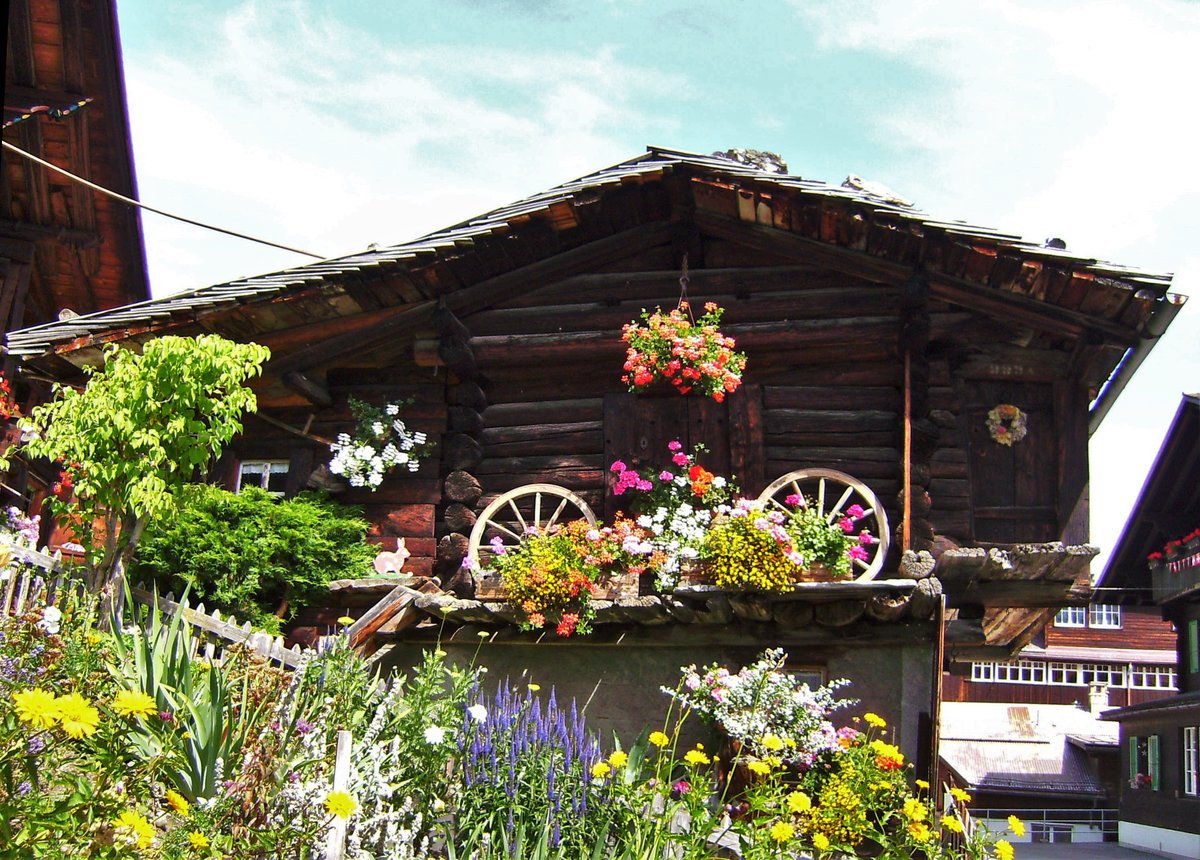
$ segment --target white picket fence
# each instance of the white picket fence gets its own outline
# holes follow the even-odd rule
[[[85,586],[78,579],[68,576],[62,569],[60,553],[51,554],[47,552],[8,544],[0,544],[0,552],[11,556],[12,561],[27,563],[22,565],[9,564],[0,569],[0,617],[19,615],[29,608],[46,603],[48,598],[61,599],[57,596],[69,589],[81,589]]]

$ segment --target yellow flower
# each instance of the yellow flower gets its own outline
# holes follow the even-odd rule
[[[203,849],[209,847],[210,841],[206,835],[199,831],[191,831],[188,835],[189,842],[194,849]]]
[[[954,787],[950,789],[951,796],[957,801],[961,803],[969,803],[972,799],[970,794],[966,791],[958,787]]]
[[[76,692],[59,698],[56,703],[61,727],[71,738],[78,739],[91,735],[96,731],[100,717],[98,710],[85,698]]]
[[[118,834],[124,838],[129,844],[134,845],[139,849],[146,849],[152,844],[155,834],[155,830],[145,816],[135,810],[127,809],[114,821],[114,826]]]
[[[995,855],[998,860],[1013,860],[1015,853],[1012,845],[1006,840],[998,840],[993,847]]]
[[[709,758],[698,744],[697,748],[689,751],[685,754],[684,758],[687,763],[694,766],[699,765],[705,765],[711,763]]]
[[[103,636],[97,632],[93,631],[89,631],[85,636],[86,643],[90,645],[96,645],[103,641]]]
[[[166,801],[169,807],[175,812],[185,817],[189,814],[190,808],[189,802],[181,795],[173,790],[166,791]]]
[[[594,778],[603,779],[607,777],[611,772],[611,767],[607,762],[599,761],[594,764],[591,769],[591,774]]]
[[[327,796],[324,803],[327,811],[334,816],[344,819],[350,818],[358,810],[358,803],[350,793],[342,790],[333,790]]]
[[[52,727],[59,718],[58,704],[53,693],[42,689],[35,688],[16,692],[12,695],[18,716],[21,721],[29,724],[35,729],[43,729]]]
[[[941,821],[942,827],[947,830],[953,833],[964,833],[964,828],[962,822],[956,817],[952,815],[943,815]]]
[[[824,833],[817,833],[813,835],[812,843],[814,847],[820,851],[827,850],[830,846],[830,840]]]
[[[623,768],[626,764],[628,760],[628,756],[624,751],[616,750],[608,757],[608,763],[615,769]]]
[[[144,717],[157,713],[158,709],[155,698],[141,691],[122,690],[117,693],[112,703],[113,709],[124,716]]]
[[[887,724],[885,719],[872,712],[864,713],[864,720],[870,725],[876,728],[885,728]]]
[[[930,786],[929,782],[925,780],[921,779],[916,779],[915,783],[917,787],[922,790],[928,790]]]
[[[932,838],[932,834],[929,828],[924,822],[918,821],[914,821],[909,825],[908,830],[914,840],[920,842],[927,842]]]
[[[649,736],[649,742],[655,746],[661,748],[666,746],[669,742],[669,737],[664,733],[660,731],[654,731]]]
[[[343,615],[337,619],[337,624],[347,627],[351,626],[355,623],[355,619],[347,615]]]
[[[770,765],[762,761],[756,761],[758,760],[747,763],[747,768],[753,773],[760,776],[764,776],[770,773]]]
[[[793,825],[788,822],[782,821],[778,821],[771,826],[769,833],[771,839],[778,843],[783,843],[793,838],[795,834],[795,829]]]
[[[790,812],[799,814],[809,811],[812,806],[811,798],[805,793],[801,791],[793,791],[787,797],[787,805]]]
[[[528,684],[528,689],[532,692],[538,692],[541,688],[539,684],[533,683]]]
[[[782,750],[785,745],[782,739],[773,734],[766,734],[761,739],[760,744],[767,750],[775,752]]]
[[[919,800],[915,798],[909,798],[904,801],[903,807],[903,811],[906,817],[913,821],[922,821],[926,819],[928,811],[924,804]]]
[[[1008,820],[1009,828],[1015,836],[1019,838],[1024,836],[1026,831],[1024,823],[1015,815],[1010,815],[1007,820]]]

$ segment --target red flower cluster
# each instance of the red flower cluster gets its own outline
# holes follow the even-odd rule
[[[734,351],[734,340],[721,334],[718,327],[723,310],[711,301],[705,305],[705,314],[696,321],[691,320],[688,301],[683,300],[676,309],[665,315],[659,307],[654,313],[642,311],[642,325],[632,322],[623,326],[622,339],[628,344],[622,379],[633,392],[643,391],[658,379],[667,379],[682,395],[696,389],[720,402],[739,386],[746,359],[744,354]]]
[[[20,408],[13,398],[9,380],[0,373],[0,420],[6,420],[13,417],[19,417],[20,413]]]
[[[1200,538],[1200,527],[1179,538],[1169,541],[1164,545],[1161,552],[1156,551],[1151,553],[1147,556],[1147,562],[1153,562],[1163,560],[1164,554],[1168,555],[1175,554],[1183,554],[1186,550],[1186,545],[1191,542]]]

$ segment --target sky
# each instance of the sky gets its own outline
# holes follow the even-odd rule
[[[743,146],[779,152],[795,175],[839,183],[850,173],[883,182],[930,214],[998,228],[1034,239],[1061,237],[1070,251],[1156,272],[1174,272],[1174,293],[1200,294],[1200,248],[1195,241],[1200,184],[1193,88],[1200,78],[1200,3],[1163,0],[1060,2],[1053,0],[844,0],[723,0],[431,0],[117,0],[140,199],[152,206],[327,257],[407,241],[658,146],[703,153]],[[1188,303],[1091,440],[1092,541],[1107,551],[1116,541],[1184,391],[1200,392],[1200,304]],[[303,264],[308,258],[204,231],[146,213],[143,222],[152,291],[158,296]]]

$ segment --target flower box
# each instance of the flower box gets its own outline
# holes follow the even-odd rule
[[[701,560],[682,561],[680,571],[680,587],[685,587],[711,584]],[[795,583],[846,581],[845,578],[839,581],[825,564],[815,563],[798,570],[793,579]]]
[[[1172,564],[1166,567],[1152,568],[1152,589],[1153,597],[1156,603],[1164,603],[1190,593],[1200,590],[1200,565],[1181,566],[1177,564]]]
[[[602,578],[596,585],[592,598],[612,600],[639,596],[640,582],[641,577],[637,574],[627,572],[620,574]],[[475,599],[483,601],[507,601],[507,593],[502,581],[502,576],[499,572],[484,570],[475,573]]]

